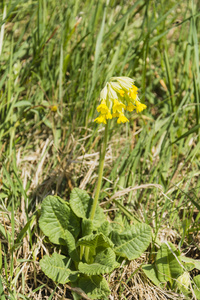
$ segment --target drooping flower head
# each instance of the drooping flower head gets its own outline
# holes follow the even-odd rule
[[[124,115],[125,110],[132,112],[135,108],[137,113],[143,111],[147,106],[139,101],[138,92],[137,93],[138,88],[134,84],[134,80],[128,77],[112,77],[103,89],[100,94],[100,98],[101,104],[97,108],[97,110],[100,114],[94,121],[98,123],[102,123],[107,124],[107,119],[118,118],[117,121],[118,124],[128,122],[130,121]]]

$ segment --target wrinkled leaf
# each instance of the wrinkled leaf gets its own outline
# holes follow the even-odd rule
[[[86,293],[89,298],[97,300],[98,299],[107,299],[106,297],[110,294],[110,290],[107,281],[103,277],[99,275],[87,276],[85,275],[80,278],[78,282],[78,286]]]
[[[63,200],[58,197],[52,196],[48,196],[42,201],[41,216],[39,222],[40,227],[46,236],[48,236],[51,241],[56,244],[66,245],[65,238],[66,237],[65,232],[68,231],[75,237],[77,237],[80,231],[80,225],[79,220],[67,204]]]
[[[116,256],[114,252],[111,248],[108,248],[103,251],[99,252],[95,257],[94,262],[91,264],[84,263],[80,262],[78,267],[79,271],[87,275],[99,275],[107,273],[109,273],[119,266],[119,263],[116,262]]]
[[[53,253],[52,257],[45,255],[40,261],[40,265],[43,272],[50,278],[54,281],[62,284],[66,283],[70,281],[75,281],[79,272],[77,271],[72,271],[69,269],[70,261],[72,260],[64,256],[57,253]]]
[[[129,223],[127,222],[127,218],[124,218],[121,213],[117,213],[114,220],[110,225],[113,231],[122,232],[126,229],[127,225],[129,228]]]
[[[74,188],[71,193],[70,196],[70,200],[69,202],[72,209],[75,214],[80,218],[89,218],[90,208],[92,204],[92,199],[88,194],[87,192],[78,188]]]
[[[189,257],[184,256],[180,256],[181,261],[184,262],[184,267],[189,271],[193,270],[195,268],[199,270],[200,270],[200,261],[198,260],[193,259]]]
[[[182,273],[183,275],[183,269],[179,260],[178,262],[177,259],[180,260],[180,252],[176,250],[175,246],[169,242],[167,246],[164,242],[158,251],[156,258],[156,264],[158,277],[159,281],[163,282],[167,282],[168,281],[172,284],[174,279],[178,278]]]
[[[86,246],[90,248],[90,250],[91,254],[95,254],[101,251],[106,248],[110,248],[109,247],[113,248],[113,246],[114,246],[112,242],[109,238],[105,236],[101,233],[97,234],[92,234],[84,237],[78,240],[77,246]]]
[[[184,272],[182,275],[177,278],[176,283],[181,292],[185,295],[188,295],[190,292],[190,286],[191,282],[190,281],[190,277],[189,272]]]
[[[98,233],[103,233],[103,235],[108,236],[111,230],[110,223],[106,220],[105,222],[101,224],[101,225],[98,229]]]
[[[195,285],[193,286],[195,295],[197,299],[198,300],[200,300],[200,275],[198,275],[193,278]]]
[[[147,277],[157,286],[161,286],[161,282],[158,280],[155,267],[154,264],[150,264],[142,266],[142,268]]]
[[[75,239],[71,233],[69,231],[65,230],[64,236],[64,240],[67,246],[69,255],[72,259],[74,261],[79,262],[80,258],[79,260],[79,255],[76,248],[76,243]]]
[[[80,218],[87,219],[89,219],[90,215],[91,207],[92,207],[93,199],[89,196],[87,192],[78,188],[74,188],[71,193],[70,196],[70,204],[71,208],[76,215],[77,216]],[[94,217],[93,224],[94,228],[98,228],[105,220],[105,216],[102,208],[98,205],[97,206]]]
[[[82,222],[81,226],[82,228],[82,237],[84,237],[84,236],[92,234],[93,230],[93,221],[89,219],[83,219]]]
[[[115,246],[114,250],[116,254],[120,256],[125,257],[130,260],[136,259],[136,258],[140,257],[142,253],[146,250],[150,243],[151,239],[151,227],[145,224],[141,223],[136,224],[128,227],[130,228],[125,230],[121,233],[120,233],[116,231],[111,232],[110,238],[115,245]]]

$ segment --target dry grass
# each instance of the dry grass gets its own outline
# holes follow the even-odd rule
[[[141,258],[130,262],[128,265],[122,266],[111,274],[109,278],[110,282],[111,292],[110,300],[111,299],[115,300],[124,299],[132,300],[130,299],[139,300],[143,299],[148,300],[156,300],[161,299],[159,300],[176,299],[185,299],[181,295],[161,289],[152,284],[150,280],[146,277],[141,268],[143,264],[147,263],[148,255],[144,255]]]

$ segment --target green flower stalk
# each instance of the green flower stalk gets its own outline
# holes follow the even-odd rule
[[[126,110],[131,112],[135,109],[137,113],[143,111],[147,106],[139,101],[138,92],[138,88],[134,84],[134,80],[128,77],[112,77],[106,84],[100,94],[100,98],[101,104],[97,108],[97,110],[100,114],[94,121],[98,123],[104,123],[105,125],[104,138],[102,150],[100,154],[100,160],[99,167],[98,180],[97,187],[94,200],[92,207],[90,217],[92,221],[94,219],[95,211],[97,206],[102,182],[104,162],[105,158],[107,144],[108,134],[108,126],[107,119],[118,118],[117,121],[118,124],[122,123],[129,122],[129,121],[124,114]]]
[[[100,161],[99,165],[98,180],[97,187],[94,199],[92,208],[91,210],[90,219],[93,220],[94,218],[96,207],[98,203],[99,195],[101,187],[103,174],[104,163],[106,151],[108,135],[108,123],[105,125],[104,138],[102,152],[100,154]]]

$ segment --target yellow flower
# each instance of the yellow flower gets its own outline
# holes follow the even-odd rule
[[[113,112],[113,113],[120,112],[118,113],[122,112],[123,109],[126,109],[126,105],[125,105],[117,100],[118,99],[114,99]]]
[[[135,101],[136,107],[136,109],[137,113],[138,113],[144,110],[144,108],[145,110],[147,106],[146,105],[141,103],[137,100]]]
[[[118,124],[128,122],[130,121],[125,117],[123,113],[121,113],[120,112],[119,117],[117,121]]]
[[[101,115],[94,120],[94,121],[98,123],[102,123],[107,124],[106,119],[106,115],[105,114],[101,114]]]
[[[52,112],[57,112],[57,106],[55,105],[51,105],[50,108]]]
[[[134,101],[135,100],[137,99],[137,95],[138,93],[137,92],[138,88],[134,85],[133,85],[129,92],[130,99],[131,97]]]
[[[134,80],[128,77],[112,77],[106,84],[102,90],[100,94],[100,99],[101,103],[97,108],[97,110],[100,114],[94,121],[98,123],[102,123],[107,124],[107,119],[118,118],[117,121],[118,124],[122,123],[129,122],[129,121],[124,114],[125,110],[132,112],[135,108],[137,113],[143,111],[147,106],[139,101],[138,92],[138,88],[134,84]]]
[[[121,97],[124,97],[125,92],[122,90],[120,90],[119,93]]]
[[[112,116],[113,118],[118,117],[119,117],[119,113],[117,112],[113,113]]]
[[[112,115],[109,108],[108,107],[106,103],[106,101],[104,98],[101,102],[101,104],[97,107],[97,111],[100,112],[100,116],[95,119],[94,121],[98,123],[102,123],[106,124],[107,123],[106,120],[108,119],[112,119]]]
[[[136,93],[137,93],[138,88],[134,85],[132,87],[132,91]]]
[[[111,115],[110,110],[106,115],[106,119],[112,119],[112,113]]]
[[[102,100],[100,105],[97,107],[97,111],[101,113],[101,114],[105,114],[109,113],[110,110],[109,109],[106,104],[106,101],[104,100]]]
[[[134,106],[130,101],[127,107],[127,109],[130,113],[131,112],[137,107],[135,106]]]

